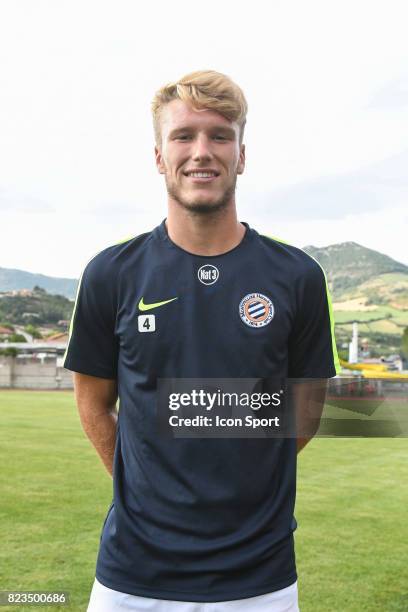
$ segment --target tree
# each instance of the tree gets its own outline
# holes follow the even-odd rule
[[[12,334],[8,337],[8,341],[12,343],[26,342],[26,338],[21,334],[16,333]]]
[[[4,349],[0,349],[0,355],[7,356],[16,357],[18,353],[17,349],[14,347],[8,347]]]
[[[14,332],[14,326],[12,324],[2,321],[0,321],[0,327],[2,327],[8,329],[13,332]]]
[[[39,332],[38,328],[31,324],[29,324],[24,327],[24,331],[36,339],[41,339],[42,337],[41,333]]]

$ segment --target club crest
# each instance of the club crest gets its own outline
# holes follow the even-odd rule
[[[263,327],[270,323],[270,322],[274,316],[274,307],[272,302],[266,295],[259,293],[252,293],[246,295],[241,301],[239,305],[239,313],[242,321],[247,325],[251,327]]]

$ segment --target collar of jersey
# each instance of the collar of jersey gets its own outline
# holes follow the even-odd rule
[[[168,234],[167,229],[165,223],[166,217],[162,222],[156,229],[161,239],[167,243],[170,247],[178,250],[187,255],[191,257],[202,259],[215,259],[225,257],[243,247],[247,243],[251,236],[253,231],[247,222],[240,222],[245,226],[246,230],[244,235],[240,243],[228,251],[217,255],[200,255],[192,253],[186,250],[179,246],[171,240]]]

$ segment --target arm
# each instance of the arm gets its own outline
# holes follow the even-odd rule
[[[303,262],[305,267],[297,286],[297,302],[298,306],[289,340],[289,360],[288,377],[293,380],[292,394],[297,424],[296,432],[298,452],[314,437],[319,428],[321,416],[325,401],[327,386],[327,380],[335,376],[340,371],[334,334],[334,320],[332,316],[331,299],[324,272],[320,266],[312,257]]]
[[[76,401],[83,429],[98,453],[108,471],[112,476],[113,459],[116,440],[117,418],[116,403],[118,395],[116,379],[108,379],[86,375],[74,371],[74,388]]]
[[[295,383],[293,387],[293,397],[296,420],[297,454],[298,454],[315,435],[319,428],[327,390],[327,379],[311,379],[311,380]]]

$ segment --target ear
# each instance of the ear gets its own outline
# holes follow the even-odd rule
[[[243,174],[245,167],[245,145],[243,144],[241,145],[240,146],[240,151],[238,165],[237,170],[237,174]]]
[[[155,159],[157,168],[160,174],[164,174],[165,172],[165,165],[163,159],[162,153],[160,147],[156,146],[155,146],[154,150],[155,154]]]

